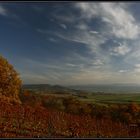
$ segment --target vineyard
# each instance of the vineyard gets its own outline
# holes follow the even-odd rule
[[[24,137],[23,138],[27,137],[32,138],[40,138],[59,137],[63,137],[67,138],[78,137],[86,138],[93,137],[106,137],[104,138],[113,137],[140,137],[140,129],[138,125],[131,124],[119,121],[120,120],[113,120],[110,116],[106,116],[102,117],[92,116],[88,114],[84,114],[80,115],[57,110],[52,108],[46,108],[44,107],[40,104],[36,104],[34,107],[27,104],[12,104],[1,100],[0,103],[0,137],[3,138],[15,138],[13,137],[20,138]],[[103,114],[100,115],[104,115],[104,112]],[[100,109],[99,112],[101,111]]]

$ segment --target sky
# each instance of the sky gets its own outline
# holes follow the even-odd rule
[[[118,2],[18,2],[0,2],[0,55],[4,56],[14,67],[18,72],[24,84],[48,84],[71,85],[103,84],[122,83],[135,83],[140,84],[140,9],[140,2],[128,2],[124,3]]]

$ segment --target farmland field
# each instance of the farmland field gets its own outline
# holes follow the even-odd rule
[[[103,94],[94,93],[90,95],[89,94],[86,98],[82,98],[78,97],[81,101],[93,103],[121,103],[125,104],[123,103],[138,102],[136,103],[140,104],[140,94],[136,93],[138,94],[118,94],[114,93],[110,94],[105,94],[107,93]]]

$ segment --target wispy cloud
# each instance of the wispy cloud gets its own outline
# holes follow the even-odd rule
[[[88,31],[92,34],[98,34],[99,32],[91,30],[92,31]]]
[[[140,64],[135,64],[134,72],[136,73],[140,73]]]
[[[44,10],[44,8],[40,6],[36,5],[33,5],[32,8],[34,10],[37,12],[43,12]]]
[[[67,29],[67,26],[64,24],[60,24],[60,25],[63,29]]]
[[[53,42],[57,42],[57,40],[53,38],[49,38],[49,41]]]
[[[128,72],[128,70],[119,70],[119,73],[124,73]]]
[[[115,56],[122,55],[126,55],[129,51],[130,53],[130,49],[126,44],[126,43],[123,44],[119,44],[121,45],[113,48],[111,48],[111,53],[109,54],[113,55],[117,55]]]
[[[81,22],[78,23],[75,27],[80,30],[88,30],[89,28],[86,23],[85,23],[81,21]]]
[[[72,41],[80,43],[86,44],[88,48],[89,47],[92,51],[93,50],[97,49],[97,47],[105,42],[106,38],[104,36],[96,34],[92,34],[88,31],[90,30],[76,30],[78,31],[74,31],[73,33],[66,34],[68,35],[64,34],[66,35],[60,33],[56,33],[57,36],[63,39]]]
[[[66,66],[71,67],[76,67],[77,65],[69,63],[67,63]]]
[[[83,15],[81,16],[87,20],[95,19],[94,18],[99,16],[102,20],[103,22],[107,23],[108,28],[110,29],[109,33],[110,33],[117,37],[117,38],[132,39],[138,38],[139,32],[139,26],[132,14],[129,12],[123,4],[113,3],[76,3],[76,5],[75,6],[80,9],[81,9],[82,14]]]
[[[59,30],[36,29],[37,31],[47,36],[51,35],[53,37],[49,37],[49,41],[54,42],[57,40],[61,40],[60,42],[65,44],[68,43],[74,44],[75,48],[70,53],[71,56],[65,57],[65,60],[62,62],[45,64],[44,62],[40,62],[37,64],[33,64],[48,70],[54,76],[47,75],[51,81],[55,80],[61,82],[61,78],[63,77],[63,83],[85,83],[110,82],[121,82],[133,81],[140,78],[134,76],[140,71],[140,70],[135,60],[139,61],[140,57],[139,51],[140,51],[138,44],[139,32],[139,23],[134,17],[127,5],[120,3],[93,3],[81,2],[79,3],[75,3],[73,8],[80,12],[78,17],[71,14],[68,17],[66,13],[57,14],[53,15],[53,23],[57,21],[57,25],[59,25]],[[77,48],[81,48],[86,49],[91,56],[90,58],[88,55],[84,56]],[[58,72],[59,76],[54,73]],[[61,28],[66,29],[61,31]],[[131,62],[135,61],[135,63]]]
[[[5,16],[7,16],[8,12],[6,8],[4,8],[1,4],[0,6],[0,15]]]
[[[60,14],[62,15],[58,14],[55,13],[54,15],[54,12],[52,15],[54,18],[55,19],[58,21],[64,22],[67,23],[71,23],[71,24],[75,22],[75,17],[76,19],[75,15],[69,13],[69,15]]]
[[[92,64],[97,65],[103,65],[103,62],[99,59],[95,59],[95,62]]]

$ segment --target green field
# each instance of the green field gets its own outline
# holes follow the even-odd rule
[[[85,98],[82,98],[78,97],[78,99],[85,102],[94,103],[126,103],[135,102],[139,104],[140,104],[140,94],[91,94],[93,95],[89,95]]]

